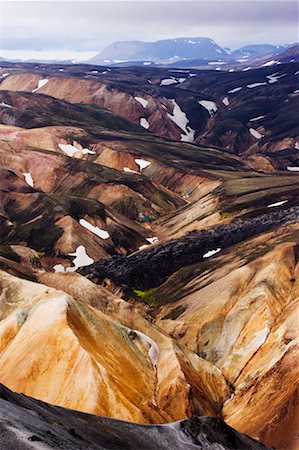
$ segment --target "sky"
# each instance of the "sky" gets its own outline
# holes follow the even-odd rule
[[[82,60],[90,58],[114,41],[131,40],[151,41],[179,37],[195,37],[204,36],[212,38],[222,47],[237,48],[250,43],[268,43],[275,44],[298,42],[298,2],[285,0],[205,0],[181,1],[167,0],[103,1],[99,0],[89,1],[62,1],[58,0],[46,1],[39,0],[29,1],[0,0],[0,55],[9,58],[77,59]]]

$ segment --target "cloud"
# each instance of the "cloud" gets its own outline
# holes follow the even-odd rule
[[[3,39],[2,46],[4,50],[18,50],[86,52],[98,52],[113,41],[122,40],[141,40],[150,41],[178,37],[207,36],[212,38],[221,45],[235,48],[248,43],[272,43],[276,44],[297,41],[297,21],[298,5],[296,1],[273,1],[269,0],[255,1],[240,0],[236,1],[219,0],[215,1],[175,1],[171,0],[159,1],[80,1],[3,1],[2,29]]]

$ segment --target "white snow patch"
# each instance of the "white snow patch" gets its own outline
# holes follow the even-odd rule
[[[143,65],[147,66],[145,65],[151,65],[151,62],[144,61],[146,62],[143,62]]]
[[[65,272],[65,268],[62,264],[58,264],[53,267],[53,268],[55,272]]]
[[[0,105],[1,106],[7,108],[12,108],[12,105],[6,104],[5,102],[1,102]]]
[[[144,99],[145,98],[135,96],[134,99],[138,102],[145,108],[146,108],[148,104],[148,100]]]
[[[38,81],[38,86],[35,90],[34,88],[32,92],[33,93],[40,89],[47,84],[49,80],[47,79],[42,79]]]
[[[143,128],[148,129],[150,126],[146,118],[140,118],[140,124]]]
[[[203,258],[208,258],[221,251],[221,248],[216,248],[218,249],[214,249],[209,251],[203,255]]]
[[[209,112],[210,116],[214,116],[213,115],[218,109],[216,103],[212,101],[206,100],[201,100],[197,102],[202,106]]]
[[[186,81],[187,78],[178,78],[178,81],[180,84]]]
[[[152,84],[152,81],[148,79],[149,80],[147,80],[149,84]]]
[[[243,69],[242,70],[242,71],[246,71],[251,70],[251,67],[247,67]]]
[[[264,136],[261,134],[256,130],[252,128],[249,128],[249,131],[253,137],[254,136],[256,139],[260,139]]]
[[[207,64],[209,65],[223,65],[227,64],[226,62],[222,61],[212,61]]]
[[[189,77],[191,77],[189,78],[194,77],[198,75],[195,73],[189,73]]]
[[[185,73],[189,74],[189,70],[177,69],[173,69],[169,70],[169,72],[174,73]]]
[[[226,97],[222,99],[222,103],[226,106],[229,106],[229,101],[228,97]]]
[[[299,74],[299,70],[295,72],[294,75],[298,75]],[[3,76],[3,75],[2,74],[2,76]]]
[[[263,64],[262,67],[272,66],[273,65],[280,64],[280,62],[276,60],[272,60],[270,61],[269,61]]]
[[[234,72],[236,70],[232,68],[233,69],[229,69],[229,72]]]
[[[106,239],[110,238],[110,236],[108,232],[98,227],[93,225],[84,219],[80,219],[79,221],[80,225],[87,229],[93,233],[98,236],[102,239]]]
[[[68,272],[73,272],[77,270],[78,268],[82,267],[87,266],[94,263],[94,260],[87,255],[85,247],[81,245],[76,248],[76,252],[74,253],[68,253],[69,256],[75,256],[75,258],[73,261],[74,267],[70,267],[65,270]]]
[[[59,68],[58,70],[59,72],[63,72],[65,70],[63,68]]]
[[[159,355],[159,350],[158,346],[155,341],[145,334],[141,332],[138,330],[133,330],[140,338],[144,345],[149,346],[148,354],[154,367],[157,366]]]
[[[145,244],[139,247],[139,251],[143,250],[149,247],[149,244]]]
[[[247,85],[247,87],[251,89],[259,86],[265,85],[268,83],[266,82],[258,82],[256,83],[255,83]]]
[[[30,173],[23,173],[24,177],[26,182],[29,186],[34,187],[34,183],[32,177]]]
[[[9,73],[5,73],[1,74],[1,77],[3,78],[9,75]]]
[[[91,71],[92,74],[98,74],[98,71],[96,70]]]
[[[74,154],[79,151],[77,148],[70,144],[58,144],[59,148],[70,157],[73,157]]]
[[[147,167],[152,163],[143,159],[135,159],[136,164],[139,165],[140,169],[140,171],[141,171]]]
[[[186,113],[182,111],[180,107],[176,102],[174,99],[170,99],[174,107],[173,108],[173,113],[172,115],[168,113],[167,114],[170,119],[182,130],[183,130],[184,134],[181,134],[181,138],[180,140],[184,142],[193,142],[194,140],[195,130],[188,126],[189,120],[186,115]]]
[[[96,152],[91,150],[87,148],[83,148],[82,151],[83,155],[88,154],[96,154]]]
[[[151,238],[146,238],[147,241],[151,244],[156,243],[154,242],[158,242],[159,239],[157,237],[153,237]]]
[[[295,144],[295,147],[298,151],[299,149],[299,144],[298,140]]]
[[[295,172],[299,171],[299,167],[293,166],[295,167],[289,166],[288,165],[287,170]]]
[[[266,116],[264,115],[260,115],[262,116],[258,116],[253,118],[249,120],[250,122],[257,121],[264,118]]]
[[[170,78],[169,79],[165,79],[161,80],[160,86],[166,86],[174,84],[177,84],[178,83],[176,79]]]
[[[124,166],[123,171],[129,173],[140,174],[140,173],[131,169],[127,167],[125,167]]]
[[[288,203],[288,200],[284,200],[282,201],[281,201],[267,205],[268,208],[280,206],[286,203],[287,201]]]
[[[238,87],[233,89],[232,89],[227,92],[229,93],[235,93],[243,89],[243,87]]]
[[[281,78],[285,76],[287,75],[285,74],[279,75],[278,76],[276,72],[275,74],[272,74],[265,77],[267,77],[269,81],[267,81],[271,84],[276,82]]]

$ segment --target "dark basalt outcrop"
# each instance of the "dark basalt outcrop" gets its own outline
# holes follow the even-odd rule
[[[19,450],[23,450],[35,448],[46,448],[70,450],[122,449],[147,450],[159,449],[164,450],[169,449],[185,450],[195,448],[206,450],[261,450],[270,448],[227,426],[219,417],[195,417],[170,424],[162,425],[141,425],[75,411],[50,405],[26,396],[14,393],[0,384],[0,448]]]
[[[119,284],[124,284],[131,287],[144,290],[157,286],[163,282],[166,278],[179,269],[185,266],[201,261],[204,255],[209,251],[219,248],[224,249],[230,246],[238,243],[258,234],[265,232],[281,224],[291,221],[299,220],[299,207],[293,207],[285,210],[282,210],[252,218],[245,219],[241,222],[237,221],[221,226],[201,231],[193,232],[182,238],[168,242],[128,257],[116,256],[111,259],[102,259],[82,270],[82,273],[93,279],[103,280],[103,278],[109,278]]]

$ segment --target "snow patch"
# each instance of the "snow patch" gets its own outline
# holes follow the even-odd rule
[[[216,103],[212,101],[206,100],[201,100],[197,102],[202,106],[209,112],[210,116],[213,116],[216,112],[218,109]]]
[[[83,155],[88,154],[96,154],[96,152],[91,150],[87,148],[83,148],[82,151]]]
[[[256,139],[260,139],[264,136],[261,134],[256,130],[252,128],[249,128],[249,131],[253,137],[254,136]]]
[[[148,129],[150,126],[146,118],[140,118],[140,124],[143,128]]]
[[[288,171],[295,172],[299,171],[299,167],[293,166],[295,167],[289,166],[287,168]]]
[[[145,108],[147,107],[148,103],[149,102],[145,99],[141,97],[136,97],[138,96],[134,97],[134,99],[138,102]]]
[[[214,249],[209,251],[203,255],[203,258],[208,258],[221,251],[221,248],[216,248],[218,249]]]
[[[143,159],[135,159],[136,164],[140,167],[140,171],[141,171],[147,167],[152,163]]]
[[[70,157],[74,157],[73,156],[78,150],[77,148],[70,144],[58,144],[59,148]]]
[[[151,238],[146,238],[147,241],[151,244],[156,243],[154,242],[158,242],[159,239],[157,237],[153,237]]]
[[[227,64],[226,62],[222,61],[212,61],[207,64],[209,65],[223,65]]]
[[[38,81],[38,86],[35,90],[34,88],[32,92],[33,93],[40,89],[47,84],[49,80],[47,79],[42,79]]]
[[[278,75],[276,74],[278,73],[276,73],[266,76],[267,77],[269,81],[267,81],[271,84],[276,82],[281,78],[285,76],[286,76],[286,74]]]
[[[32,177],[30,173],[23,173],[25,180],[25,181],[29,186],[34,187],[34,183]]]
[[[287,201],[288,203],[288,200],[284,200],[282,201],[281,201],[267,205],[268,208],[280,206],[286,203]]]
[[[247,67],[243,69],[242,70],[242,71],[246,71],[251,70],[251,67]]]
[[[143,250],[149,247],[149,244],[145,244],[139,247],[139,251]]]
[[[98,227],[93,225],[84,219],[80,219],[79,221],[80,225],[87,229],[93,233],[98,236],[102,239],[106,239],[110,238],[110,236],[108,232]]]
[[[0,105],[1,106],[7,108],[12,108],[12,105],[6,104],[5,102],[1,102]]]
[[[94,260],[87,255],[85,247],[81,245],[76,248],[76,249],[75,253],[68,253],[69,256],[75,256],[75,258],[73,261],[74,267],[69,267],[65,270],[68,272],[73,272],[77,270],[78,268],[90,265],[94,263]]]
[[[54,272],[58,273],[61,272],[65,272],[65,268],[62,264],[58,264],[53,267],[54,271]]]
[[[184,142],[193,142],[194,140],[195,130],[188,126],[189,120],[186,115],[186,113],[181,110],[180,106],[176,103],[175,99],[170,99],[173,105],[173,113],[172,115],[168,113],[167,114],[170,119],[182,130],[183,130],[184,134],[181,134],[181,138],[180,140]]]
[[[129,173],[139,174],[137,175],[141,174],[140,173],[131,169],[127,167],[123,167],[123,171]]]
[[[227,92],[229,93],[235,93],[243,89],[243,87],[238,87],[233,89],[232,89]]]
[[[144,345],[150,347],[148,351],[148,354],[151,360],[153,366],[156,367],[158,362],[159,354],[159,350],[158,346],[155,341],[145,334],[143,333],[138,330],[133,330],[140,338]]]
[[[258,82],[256,83],[255,83],[247,85],[247,87],[251,89],[259,86],[262,86],[267,84],[267,82]]]
[[[282,64],[278,61],[276,60],[273,60],[269,61],[263,64],[261,67],[265,67],[274,65],[278,64]]]
[[[222,99],[222,103],[226,106],[229,106],[229,101],[228,97],[226,97]]]
[[[170,79],[165,79],[161,80],[160,86],[166,86],[174,84],[178,84],[177,80],[172,78],[168,78]]]
[[[257,121],[264,118],[266,116],[264,115],[260,115],[262,116],[258,116],[253,118],[249,120],[250,122]]]

